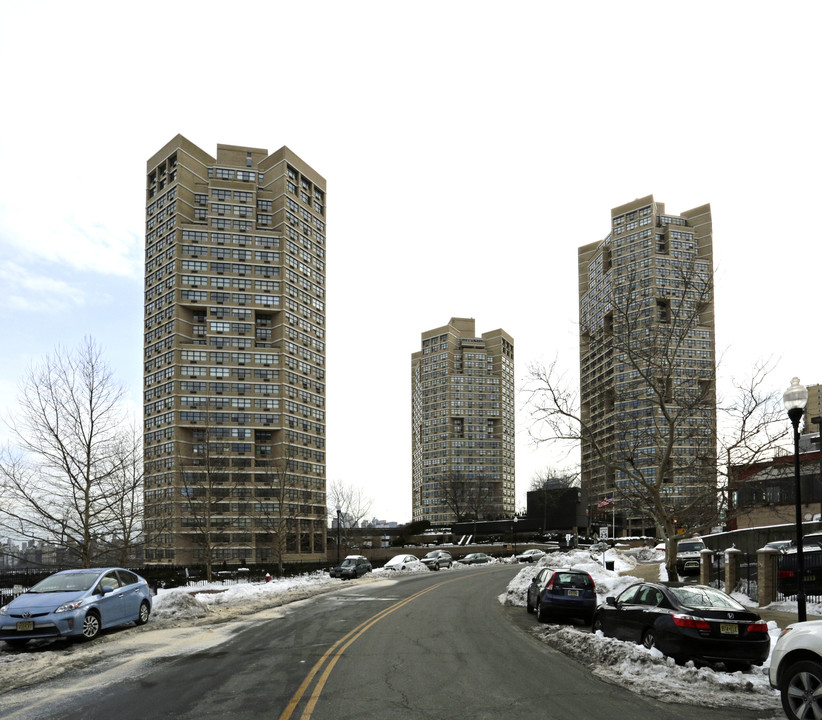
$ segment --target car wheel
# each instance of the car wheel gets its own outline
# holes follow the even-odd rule
[[[91,641],[97,637],[101,628],[100,619],[97,613],[93,611],[89,611],[86,615],[83,621],[81,639],[84,641]]]
[[[149,618],[150,612],[150,607],[148,601],[143,601],[140,606],[138,616],[134,623],[139,626],[146,624]]]
[[[812,660],[803,660],[792,665],[784,672],[781,685],[781,700],[784,711],[790,720],[801,720],[805,718],[818,717],[822,714],[822,665]]]
[[[438,562],[434,564],[434,570],[437,571],[440,569],[440,566]]]
[[[530,601],[530,597],[527,593],[526,598],[526,608],[527,612],[533,614],[535,610],[534,606],[533,606]]]
[[[654,648],[656,644],[655,637],[655,633],[653,629],[649,627],[644,633],[642,637],[642,644],[646,649],[650,649]]]
[[[549,613],[540,600],[538,598],[537,602],[536,609],[537,618],[538,622],[544,623],[548,621]]]
[[[5,641],[7,645],[13,648],[21,648],[25,646],[29,641],[28,639],[9,639]]]
[[[592,632],[596,633],[598,631],[602,631],[604,634],[602,619],[599,614],[595,614],[591,623],[592,627]]]

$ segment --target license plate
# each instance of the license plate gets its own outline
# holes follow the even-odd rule
[[[579,590],[568,590],[567,593],[568,596],[575,596],[573,597],[579,596]]]
[[[16,623],[16,630],[20,632],[34,631],[34,621],[22,621]]]
[[[735,624],[729,624],[724,623],[720,624],[720,634],[727,634],[738,635],[738,626]]]

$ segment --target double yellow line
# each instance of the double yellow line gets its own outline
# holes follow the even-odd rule
[[[303,699],[316,676],[321,673],[307,701],[300,720],[309,720],[333,668],[346,649],[363,634],[375,624],[392,613],[425,594],[448,583],[456,581],[461,578],[454,578],[431,586],[408,597],[383,610],[362,623],[332,645],[316,663],[301,684],[280,716],[278,720],[289,720],[297,707]]]

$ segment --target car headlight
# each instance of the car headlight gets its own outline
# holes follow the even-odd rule
[[[6,616],[8,612],[7,607],[7,606],[3,605],[5,606],[0,607],[0,616]]]
[[[71,611],[76,609],[83,605],[84,600],[72,601],[74,602],[65,603],[58,607],[54,612],[59,613]]]

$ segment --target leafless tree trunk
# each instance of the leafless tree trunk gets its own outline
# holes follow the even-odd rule
[[[109,494],[113,477],[118,467],[118,437],[125,415],[122,403],[122,390],[102,356],[101,349],[88,337],[74,352],[60,348],[30,369],[21,384],[18,415],[7,421],[15,448],[7,447],[0,460],[0,475],[9,497],[2,516],[3,525],[12,532],[38,542],[66,549],[73,564],[88,568],[114,526]]]

